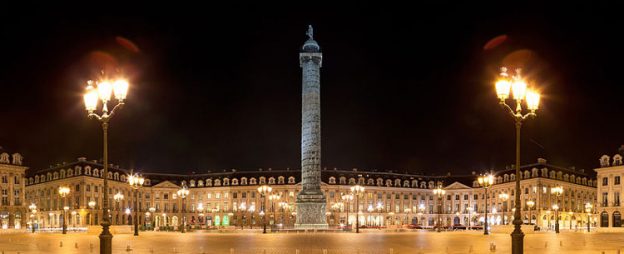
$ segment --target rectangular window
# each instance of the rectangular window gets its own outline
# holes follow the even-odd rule
[[[614,192],[614,206],[620,206],[620,192]]]
[[[233,198],[236,199],[237,198],[237,194],[239,193],[235,192],[233,194]]]
[[[246,196],[247,193],[246,192],[242,192],[242,198],[246,198],[247,194]]]
[[[22,177],[18,176],[15,176],[14,179],[14,183],[16,184],[20,184],[20,178]]]
[[[614,179],[614,185],[619,185],[620,183],[620,176],[615,176]]]
[[[455,195],[455,200],[460,200],[460,195],[458,194]]]
[[[335,192],[332,191],[328,194],[330,194],[330,198],[332,198],[332,200],[335,196]]]
[[[464,200],[468,200],[468,196],[466,193],[464,196]]]
[[[2,183],[8,183],[8,179],[7,176],[3,175],[2,178]]]
[[[215,199],[220,199],[221,194],[222,193],[219,192],[215,193]]]
[[[90,185],[86,185],[86,191],[89,192],[90,192]]]
[[[602,185],[604,186],[608,185],[608,177],[603,177]]]
[[[525,194],[529,194],[529,188],[525,188]]]
[[[78,183],[75,187],[75,191],[77,192],[80,191],[80,186]]]
[[[400,194],[396,193],[398,194],[395,194],[395,199],[398,199],[396,200],[400,199]]]
[[[608,205],[608,194],[607,192],[603,192],[602,195],[602,205],[603,207],[607,207]]]
[[[447,200],[451,200],[451,195],[447,195]]]
[[[478,194],[474,194],[473,197],[474,200],[478,200]]]
[[[167,200],[169,196],[168,193],[164,193],[166,194],[163,194],[163,199],[166,200]]]

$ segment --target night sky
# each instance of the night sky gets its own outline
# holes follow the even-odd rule
[[[97,70],[113,64],[130,79],[131,85],[126,106],[112,119],[109,134],[110,161],[123,167],[152,172],[197,173],[233,168],[244,170],[263,168],[300,168],[301,82],[298,53],[305,40],[307,25],[311,24],[324,55],[321,77],[322,105],[322,166],[326,167],[371,169],[433,174],[466,173],[511,165],[514,161],[515,130],[511,117],[498,106],[493,84],[499,66],[508,62],[522,65],[529,77],[544,94],[538,117],[525,123],[522,130],[522,163],[531,163],[542,157],[559,166],[594,169],[601,154],[613,155],[624,141],[622,97],[624,90],[620,75],[624,67],[619,13],[609,6],[584,6],[564,11],[557,7],[533,6],[529,8],[496,10],[476,8],[469,12],[466,6],[443,6],[412,8],[397,6],[354,5],[345,9],[320,6],[290,9],[241,5],[183,11],[121,13],[116,16],[98,16],[98,12],[26,13],[18,16],[0,15],[0,44],[2,51],[0,71],[0,144],[6,151],[23,153],[27,166],[38,169],[84,156],[90,159],[101,159],[102,135],[98,121],[87,119],[82,100],[86,80],[96,78]],[[502,43],[484,48],[487,42],[500,35],[508,36]]]

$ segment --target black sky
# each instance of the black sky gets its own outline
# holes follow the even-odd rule
[[[156,172],[188,173],[231,168],[243,169],[300,167],[301,72],[298,63],[298,52],[305,39],[306,26],[311,23],[324,55],[322,74],[322,163],[324,167],[353,168],[438,173],[464,173],[512,164],[514,159],[514,127],[511,119],[497,104],[492,83],[503,58],[514,50],[529,49],[536,55],[526,66],[527,71],[543,91],[544,97],[538,117],[524,124],[522,142],[523,163],[535,162],[537,157],[545,157],[553,164],[591,169],[597,166],[598,157],[605,153],[612,155],[623,142],[621,97],[624,91],[619,75],[623,70],[619,15],[612,6],[578,6],[565,11],[556,6],[498,10],[453,5],[415,8],[354,5],[343,9],[320,6],[290,9],[240,5],[190,11],[138,12],[131,15],[103,16],[78,12],[57,12],[2,15],[0,41],[2,56],[0,67],[0,144],[8,151],[21,151],[28,166],[37,169],[83,156],[92,159],[101,159],[101,129],[96,121],[87,119],[81,96],[94,65],[89,56],[94,52],[105,52],[116,58],[132,83],[127,104],[112,121],[110,132],[110,160],[124,167]],[[493,49],[484,50],[483,46],[492,38],[505,33],[507,40]],[[133,52],[116,41],[118,35],[137,44],[140,53]]]

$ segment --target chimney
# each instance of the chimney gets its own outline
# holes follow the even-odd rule
[[[541,164],[546,164],[547,162],[547,160],[543,158],[538,158],[538,163]]]

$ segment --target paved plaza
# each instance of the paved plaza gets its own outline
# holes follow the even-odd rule
[[[280,233],[276,234],[244,233],[196,233],[147,232],[138,237],[128,234],[116,234],[113,239],[113,253],[193,253],[258,254],[358,254],[453,253],[510,253],[510,237],[506,234],[492,234],[486,237],[480,232],[410,232],[400,233],[366,232],[360,234],[348,233]],[[542,254],[553,253],[618,253],[620,249],[624,250],[624,233],[595,233],[565,232],[558,235],[547,232],[527,235],[525,239],[525,253],[538,253]],[[99,245],[97,235],[82,233],[72,233],[67,235],[46,233],[27,234],[22,233],[0,235],[0,253],[8,254],[19,253],[99,253]],[[490,245],[495,245],[495,250],[490,250]]]

